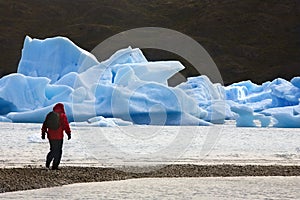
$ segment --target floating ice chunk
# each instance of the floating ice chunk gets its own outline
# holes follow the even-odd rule
[[[231,110],[239,115],[236,120],[236,126],[239,127],[254,127],[256,126],[254,122],[254,117],[253,110],[249,107],[242,105],[238,106],[235,106],[231,107]]]
[[[296,87],[292,84],[284,79],[279,78],[272,81],[271,85],[272,91],[272,107],[281,107],[286,106],[299,105],[300,89]]]
[[[296,105],[298,106],[290,106],[274,108],[267,109],[262,112],[264,115],[268,115],[273,117],[274,118],[276,122],[273,126],[275,127],[288,128],[298,128],[300,127],[299,114],[300,109],[300,105]]]
[[[93,124],[86,122],[88,121],[84,121],[82,122],[72,122],[71,121],[70,126],[83,127],[90,127],[88,126],[93,127],[102,127],[97,124]]]
[[[272,117],[263,115],[264,114],[254,114],[254,120],[259,120],[260,122],[260,126],[262,127],[266,127],[270,126],[270,125],[272,121]]]
[[[249,107],[244,105],[240,105],[238,106],[236,105],[231,107],[231,110],[239,115],[236,120],[236,126],[241,127],[255,127],[257,126],[254,121],[255,120],[259,120],[261,124],[262,127],[267,127],[270,125],[271,121],[271,117],[260,114],[254,113],[252,108]]]
[[[102,116],[98,116],[93,118],[86,120],[88,121],[82,122],[73,122],[72,121],[71,126],[84,126],[101,127],[111,127],[122,126],[126,126],[133,125],[133,123],[128,121],[125,121],[121,119],[115,118],[105,118]]]
[[[225,87],[226,95],[227,100],[233,100],[236,104],[231,108],[234,110],[240,115],[238,118],[241,123],[236,123],[240,126],[251,126],[252,114],[251,112],[254,111],[253,116],[253,120],[257,119],[261,121],[261,126],[269,126],[272,117],[276,119],[278,123],[273,126],[288,127],[297,127],[297,124],[291,125],[294,123],[298,123],[295,116],[298,112],[299,98],[300,98],[299,77],[295,77],[290,82],[285,80],[281,78],[276,79],[271,82],[266,82],[261,85],[254,84],[249,81],[243,81],[239,83],[235,83],[229,86]],[[241,110],[235,110],[242,105],[251,108],[248,113],[241,113]],[[283,115],[290,119],[289,123],[283,119]],[[248,116],[249,123],[245,122]],[[245,112],[248,109],[241,109]],[[264,116],[268,114],[268,117]]]

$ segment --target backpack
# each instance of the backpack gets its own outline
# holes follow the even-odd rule
[[[45,122],[46,127],[52,130],[57,130],[60,126],[60,120],[59,113],[52,111],[47,114],[44,124]]]

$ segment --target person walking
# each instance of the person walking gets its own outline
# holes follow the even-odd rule
[[[71,131],[66,114],[65,113],[64,106],[62,103],[58,103],[53,107],[53,111],[49,113],[48,114],[44,122],[43,123],[41,131],[41,135],[42,139],[45,139],[45,136],[47,132],[47,137],[49,141],[50,146],[50,150],[46,157],[46,167],[50,169],[50,164],[53,159],[52,168],[53,170],[57,170],[61,160],[63,143],[64,132],[64,130],[67,135],[69,141],[71,138]],[[57,127],[56,128],[54,124],[57,123]],[[53,119],[53,115],[55,116]],[[56,117],[57,119],[54,118]]]

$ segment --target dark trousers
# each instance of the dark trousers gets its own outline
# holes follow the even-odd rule
[[[62,155],[63,140],[49,140],[50,146],[50,151],[47,155],[46,160],[46,165],[48,168],[50,164],[53,159],[53,163],[52,168],[57,168],[60,163]]]

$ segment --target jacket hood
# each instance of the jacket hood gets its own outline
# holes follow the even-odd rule
[[[58,103],[53,107],[53,111],[56,112],[61,113],[65,113],[64,106],[62,103]]]

